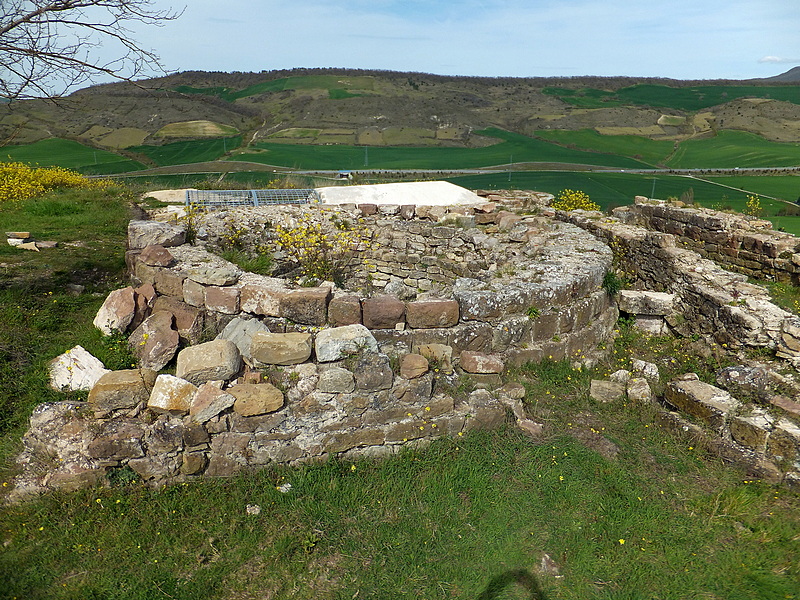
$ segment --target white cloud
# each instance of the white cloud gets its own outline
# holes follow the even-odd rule
[[[786,63],[800,63],[800,58],[786,58],[775,56],[765,56],[758,60],[759,63],[788,64]]]

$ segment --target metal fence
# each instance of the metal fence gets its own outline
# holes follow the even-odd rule
[[[316,189],[260,189],[258,190],[187,190],[185,204],[189,206],[206,209],[227,208],[238,206],[256,206],[282,204],[307,204],[320,202],[320,197]]]

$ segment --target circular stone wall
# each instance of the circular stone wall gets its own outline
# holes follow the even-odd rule
[[[275,226],[294,227],[301,218],[310,218],[333,233],[344,224],[370,232],[371,245],[352,260],[343,289],[334,287],[327,320],[305,325],[344,324],[335,315],[341,302],[361,303],[363,311],[360,321],[376,331],[376,336],[389,352],[403,353],[431,340],[453,346],[454,353],[465,350],[499,353],[515,362],[579,355],[592,348],[612,330],[618,314],[601,285],[605,274],[612,267],[612,252],[608,246],[581,228],[549,218],[546,208],[530,216],[500,210],[494,202],[475,207],[343,205],[338,207],[312,206],[279,206],[235,209],[203,215],[198,222],[198,244],[213,251],[225,246],[232,230],[237,231],[243,248],[269,248],[276,258],[276,272],[291,271],[285,255],[275,243]],[[451,299],[458,303],[458,321],[445,327],[399,318],[389,326],[372,326],[369,319],[370,300],[392,298],[406,304],[406,313],[421,303]],[[260,317],[281,318],[279,313]]]

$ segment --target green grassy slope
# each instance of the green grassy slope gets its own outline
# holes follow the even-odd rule
[[[760,167],[767,168],[800,165],[800,144],[771,142],[755,134],[731,130],[722,130],[713,138],[690,140],[682,142],[676,152],[668,161],[668,166],[676,168],[715,168]]]
[[[593,88],[574,89],[559,87],[545,87],[542,91],[547,94],[556,96],[565,102],[580,108],[602,108],[625,105],[639,105],[685,111],[696,111],[726,103],[741,98],[763,98],[780,100],[800,104],[800,86],[708,85],[700,85],[688,87],[674,87],[665,85],[639,84],[620,89],[615,92]]]
[[[220,138],[175,142],[158,146],[145,145],[130,147],[129,151],[145,155],[155,162],[158,166],[166,166],[218,160],[224,153],[239,147],[242,141],[241,135],[228,138]]]
[[[264,93],[289,90],[312,89],[328,89],[332,99],[339,99],[356,96],[346,90],[350,89],[369,90],[373,89],[373,78],[364,76],[344,77],[329,75],[309,75],[307,76],[296,76],[265,81],[238,90],[222,87],[199,88],[185,85],[174,88],[177,92],[189,94],[201,94],[217,96],[229,102],[233,102],[239,99]]]
[[[65,167],[89,174],[123,173],[143,169],[144,165],[111,152],[92,148],[71,140],[56,138],[52,138],[25,145],[0,147],[0,161],[17,161],[32,165]]]
[[[673,142],[664,140],[658,141],[635,135],[603,135],[592,129],[584,129],[575,131],[561,130],[541,130],[536,132],[536,136],[555,143],[584,150],[614,154],[625,156],[639,160],[655,166],[663,163],[672,151],[674,146]]]
[[[568,149],[545,141],[518,134],[492,128],[477,133],[501,139],[500,143],[487,147],[471,149],[459,148],[447,148],[371,147],[338,145],[318,146],[265,143],[255,144],[263,152],[247,152],[234,156],[231,160],[251,161],[280,166],[311,169],[356,169],[368,167],[374,169],[448,169],[477,168],[501,164],[528,162],[542,162],[597,165],[624,168],[645,168],[649,166],[636,160],[620,156]]]

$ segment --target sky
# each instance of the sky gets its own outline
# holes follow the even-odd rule
[[[134,39],[159,55],[167,72],[193,70],[242,72],[309,67],[334,67],[423,72],[446,75],[491,76],[644,76],[683,79],[743,79],[774,76],[800,64],[800,0],[359,0],[151,0],[153,8],[185,8],[181,17],[160,27],[134,28]]]

